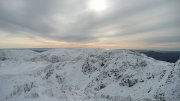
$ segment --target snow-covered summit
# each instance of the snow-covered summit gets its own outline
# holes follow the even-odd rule
[[[153,100],[158,101],[180,101],[180,61],[178,61],[174,64],[156,60],[139,53],[127,50],[114,50],[92,49],[53,49],[40,53],[29,50],[0,50],[0,54],[6,54],[4,55],[0,55],[0,100],[5,101],[39,101],[44,100],[59,101],[132,101],[149,101]]]

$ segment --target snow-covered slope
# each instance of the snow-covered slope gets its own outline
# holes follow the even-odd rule
[[[126,50],[114,50],[92,49],[52,49],[41,53],[39,53],[29,50],[0,50],[0,101],[67,101],[152,101],[150,100],[159,101],[180,101],[180,59],[174,64],[156,60],[139,53]]]

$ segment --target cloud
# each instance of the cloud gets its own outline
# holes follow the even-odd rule
[[[178,0],[149,0],[151,1],[143,0],[135,0],[131,1],[127,0],[117,0],[113,1],[109,0],[106,0],[108,5],[106,10],[100,13],[87,10],[87,0],[12,0],[0,0],[0,30],[7,31],[14,35],[19,34],[23,34],[22,32],[28,33],[27,36],[47,38],[53,40],[71,42],[93,42],[97,41],[101,38],[106,37],[116,37],[116,38],[120,37],[125,39],[131,36],[141,34],[146,34],[151,32],[156,33],[161,32],[165,32],[172,35],[171,40],[168,38],[164,38],[162,33],[162,37],[154,38],[148,37],[150,41],[155,43],[164,42],[162,43],[170,42],[174,40],[178,43],[180,43],[178,39],[179,38],[180,28],[180,13],[178,13],[180,1]],[[109,35],[106,33],[110,31],[114,32]],[[110,27],[109,31],[106,30]],[[153,33],[152,36],[156,36]],[[145,43],[148,40],[144,40]],[[173,37],[177,35],[178,37]],[[141,42],[141,40],[138,41]]]
[[[12,0],[1,0],[0,3],[0,24],[1,29],[5,30],[19,33],[19,32],[23,31],[33,33],[33,32],[42,33],[48,33],[54,29],[50,26],[44,21],[43,20],[45,16],[49,14],[51,6],[50,6],[52,2],[48,2],[48,0],[44,0],[46,1],[44,3],[43,0]]]

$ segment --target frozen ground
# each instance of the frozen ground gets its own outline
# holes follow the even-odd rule
[[[21,49],[17,50],[9,49],[2,49],[0,52],[0,101],[180,101],[180,59],[175,63],[170,63],[156,60],[139,53],[126,50],[114,50],[92,49],[51,49],[47,51],[39,53],[31,50],[25,50]]]

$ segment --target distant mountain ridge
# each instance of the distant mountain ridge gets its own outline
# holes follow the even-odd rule
[[[169,62],[174,63],[178,60],[180,59],[180,51],[147,51],[139,50],[138,52],[146,54],[148,56],[158,60]]]

